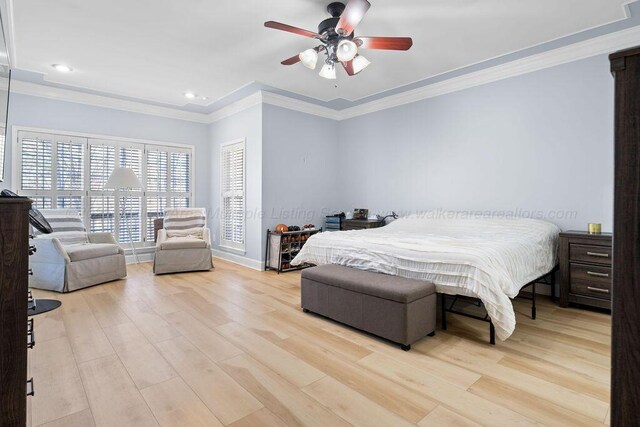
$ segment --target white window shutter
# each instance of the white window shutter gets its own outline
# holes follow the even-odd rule
[[[37,208],[69,208],[83,211],[87,228],[93,232],[112,232],[119,242],[133,241],[135,245],[153,244],[153,220],[163,216],[167,207],[190,207],[192,200],[192,169],[193,149],[188,147],[164,146],[160,144],[128,142],[84,137],[48,134],[39,132],[28,132],[20,130],[18,134],[18,157],[19,193],[31,198]],[[125,200],[123,192],[116,190],[106,190],[104,186],[115,166],[131,167],[146,188],[126,193],[126,212],[122,212]],[[129,224],[133,230],[129,238]]]
[[[223,145],[221,148],[221,246],[237,250],[244,250],[245,246],[245,143],[242,141]]]

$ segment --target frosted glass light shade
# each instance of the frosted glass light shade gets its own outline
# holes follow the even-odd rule
[[[335,65],[331,63],[325,63],[319,74],[321,77],[332,80],[336,79],[336,72]]]
[[[353,59],[352,63],[353,69],[354,74],[358,74],[360,72],[370,64],[370,61],[365,58],[364,56],[358,55]]]
[[[299,54],[299,58],[304,66],[310,69],[315,69],[317,64],[318,56],[318,52],[314,49],[307,49]]]
[[[105,189],[111,189],[115,190],[124,189],[142,189],[143,187],[140,181],[133,170],[129,168],[123,167],[115,167],[110,176],[104,186]]]
[[[336,52],[337,58],[342,62],[346,62],[350,61],[357,55],[358,51],[357,45],[353,41],[345,40],[340,41],[337,47]]]

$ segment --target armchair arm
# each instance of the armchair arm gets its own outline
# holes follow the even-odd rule
[[[36,262],[57,264],[58,263],[70,263],[71,261],[66,251],[58,239],[54,238],[37,238],[32,240],[33,244],[36,248],[36,251],[31,258],[30,261]]]
[[[209,228],[205,227],[203,229],[203,239],[207,244],[209,249],[211,246],[211,242],[210,233],[211,235]]]
[[[156,241],[156,249],[160,249],[160,245],[167,240],[167,236],[166,231],[165,229],[159,229],[157,234]]]
[[[89,243],[95,243],[118,244],[115,239],[112,233],[106,232],[91,232],[93,233],[88,233],[88,237]]]

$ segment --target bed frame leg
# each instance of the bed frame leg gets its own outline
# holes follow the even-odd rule
[[[532,307],[531,316],[534,321],[536,318],[536,285],[535,281],[532,285]]]
[[[490,321],[490,343],[491,345],[495,345],[495,327],[492,321]]]
[[[407,345],[401,344],[401,349],[404,351],[410,351],[411,349],[411,345],[409,344]]]
[[[446,308],[446,296],[443,292],[443,294],[441,294],[441,326],[442,330],[447,330]]]

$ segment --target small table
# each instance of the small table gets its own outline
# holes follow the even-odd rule
[[[372,220],[368,219],[364,220],[354,219],[344,219],[342,222],[342,230],[356,230],[376,228],[381,227],[385,225],[385,220]]]
[[[560,307],[567,307],[570,303],[574,303],[611,310],[612,272],[612,233],[591,234],[581,231],[567,231],[560,234]]]

